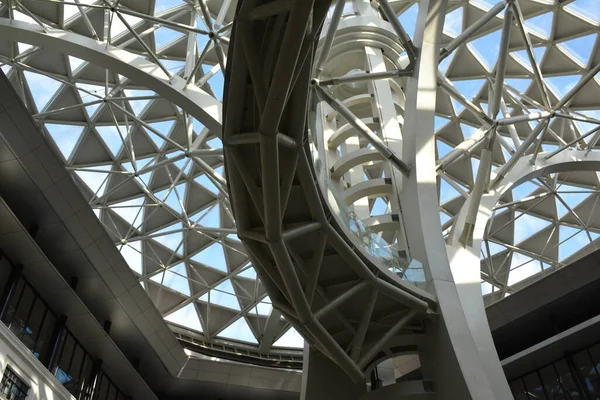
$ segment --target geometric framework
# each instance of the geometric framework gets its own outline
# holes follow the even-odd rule
[[[118,73],[49,49],[4,40],[0,42],[0,61],[3,69],[48,136],[52,138],[120,250],[167,320],[193,331],[206,342],[230,339],[260,345],[271,305],[237,237],[225,185],[220,138],[173,103]],[[435,121],[441,222],[447,236],[467,196],[479,187],[486,186],[523,155],[538,154],[540,158],[568,149],[598,151],[598,127],[600,123],[600,19],[593,0],[550,2],[519,0],[507,7],[501,0],[449,2],[442,43],[448,51],[441,59]],[[106,1],[79,1],[80,5],[60,4],[46,0],[10,2],[0,0],[0,17],[30,22],[48,29],[66,30],[128,51],[188,80],[220,100],[229,30],[235,2],[133,1],[112,2]],[[596,248],[600,229],[597,207],[600,184],[598,173],[570,171],[553,174],[518,186],[501,198],[481,248],[482,290],[488,301],[495,301],[555,269],[560,268]],[[413,35],[418,3],[389,1],[409,36]],[[499,113],[490,117],[495,81],[501,81]],[[506,10],[513,10],[507,45],[500,50]],[[486,147],[490,151],[489,178],[477,179]],[[187,133],[197,144],[192,162],[182,155],[189,146]],[[281,337],[289,326],[282,318],[276,334]],[[467,27],[481,26],[463,35]],[[137,168],[151,175],[133,173]]]
[[[435,123],[441,220],[445,235],[449,233],[467,196],[479,187],[492,187],[523,156],[532,155],[545,161],[568,149],[598,151],[600,133],[600,17],[595,2],[587,0],[569,1],[556,4],[520,0],[506,7],[504,2],[473,2],[449,5],[444,28],[443,48],[452,50],[442,55]],[[504,195],[498,203],[487,227],[481,250],[482,290],[487,302],[498,300],[552,271],[568,264],[597,248],[600,236],[600,218],[596,210],[600,181],[597,171],[573,171],[555,173],[521,184]],[[482,164],[492,176],[477,176]],[[463,33],[467,28],[480,24],[479,30]],[[490,161],[482,161],[489,153]],[[500,100],[493,111],[493,102]]]
[[[224,345],[231,351],[257,352],[272,306],[237,236],[227,193],[220,135],[213,122],[194,118],[172,101],[136,81],[136,76],[127,75],[116,64],[110,69],[103,68],[90,59],[85,60],[60,52],[60,46],[46,48],[4,39],[0,44],[0,62],[3,70],[43,130],[53,143],[92,207],[144,288],[173,329],[207,346]],[[173,84],[181,83],[203,90],[219,104],[221,97],[231,18],[235,5],[231,2],[190,2],[175,0],[137,1],[83,1],[65,4],[43,1],[0,2],[0,18],[26,23],[54,34],[67,31],[77,40],[77,36],[91,38],[108,50],[117,49],[127,57],[138,57]],[[288,348],[302,347],[302,341],[279,315],[272,344]],[[213,105],[206,105],[206,113],[214,113]],[[260,349],[264,355],[271,351],[269,347]]]

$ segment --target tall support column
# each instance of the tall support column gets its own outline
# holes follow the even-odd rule
[[[470,299],[475,306],[461,302],[459,291],[453,277],[441,228],[436,180],[434,122],[437,88],[437,67],[439,60],[441,36],[447,1],[425,0],[420,3],[415,42],[420,51],[414,78],[410,78],[407,85],[403,157],[412,167],[411,176],[404,178],[401,196],[404,212],[405,225],[411,228],[406,232],[412,256],[424,264],[428,274],[429,288],[436,293],[439,302],[438,317],[427,326],[427,340],[420,350],[424,378],[433,381],[435,391],[441,399],[508,399],[512,398],[506,384],[506,391],[495,392],[481,360],[478,345],[488,346],[494,352],[493,343],[473,337],[479,333],[472,330],[467,320],[474,318],[483,318],[478,309],[483,307],[481,293]],[[503,375],[496,377],[501,382],[507,382]]]
[[[303,375],[300,400],[319,400],[342,399],[352,400],[359,399],[366,394],[366,384],[363,382],[355,383],[350,378],[341,368],[320,352],[305,344],[303,360]]]
[[[40,358],[41,362],[49,369],[47,370],[53,371],[53,369],[58,360],[59,353],[63,339],[63,334],[65,330],[66,326],[67,320],[66,316],[60,316],[57,320],[51,334],[50,341],[50,345],[47,350],[46,354],[42,354]]]

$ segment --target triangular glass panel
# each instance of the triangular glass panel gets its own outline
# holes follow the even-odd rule
[[[481,79],[477,79],[473,80],[461,80],[451,81],[456,88],[467,100],[471,100],[478,94],[482,87],[485,81]]]
[[[79,90],[79,94],[84,104],[100,100],[105,96],[106,87],[96,85],[88,84],[84,83],[76,82],[76,86]],[[98,108],[99,108],[100,104],[95,104],[84,107],[90,117],[94,115]]]
[[[484,296],[492,293],[493,291],[493,287],[490,283],[483,281],[485,282],[481,282],[481,291]]]
[[[445,74],[453,60],[456,53],[457,52],[452,52],[452,53],[444,58],[439,64],[438,68],[441,73]]]
[[[125,138],[127,134],[127,127],[123,126],[115,127],[117,126],[96,126],[96,130],[113,155],[117,156],[121,150]]]
[[[460,193],[449,184],[442,178],[441,180],[440,178],[440,204],[443,204],[461,195],[460,194]]]
[[[156,131],[163,135],[164,137],[168,137],[176,121],[170,120],[164,121],[151,123],[147,124]],[[165,140],[159,136],[151,130],[146,128],[149,136],[151,138],[158,148],[161,148]]]
[[[541,231],[545,228],[549,226],[551,222],[534,216],[529,214],[525,214],[517,211],[515,212],[514,229],[514,243],[517,244]]]
[[[199,332],[203,331],[201,323],[199,318],[194,304],[189,304],[176,311],[164,317],[165,320]]]
[[[442,225],[442,226],[452,218],[449,216],[444,212],[440,211],[440,221]]]
[[[92,169],[96,171],[75,171],[76,173],[84,182],[90,189],[93,192],[99,197],[103,195],[106,189],[106,182],[108,177],[108,173],[111,169],[111,165],[102,165],[100,166],[94,166]]]
[[[508,249],[504,246],[495,242],[488,240],[487,243],[487,247],[485,241],[482,244],[483,256],[487,257],[491,257],[507,250]],[[487,248],[488,246],[489,248],[489,255],[488,253]]]
[[[438,158],[440,159],[447,155],[453,148],[451,146],[440,140],[436,140],[437,150],[438,154]]]
[[[222,246],[220,243],[213,243],[213,244],[191,257],[192,260],[224,272],[228,272],[227,269],[227,265]]]
[[[277,340],[273,343],[273,347],[282,348],[280,347],[289,348],[304,348],[304,339],[293,327],[289,327],[291,328],[286,332]]]
[[[157,96],[157,94],[150,90],[139,90],[125,89],[124,94],[129,98],[134,98],[129,100],[130,105],[135,115],[140,115],[146,107],[152,100],[150,99],[144,99],[144,97],[153,96]]]
[[[127,263],[130,268],[137,273],[141,275],[143,273],[142,264],[142,258],[141,241],[133,241],[123,245],[119,249],[121,254]]]
[[[132,225],[135,225],[136,220],[138,220],[143,213],[142,211],[145,198],[141,197],[110,205],[111,209],[120,216],[126,221]]]
[[[463,104],[452,97],[450,97],[454,112],[455,115],[459,115],[465,108],[465,107]]]
[[[270,298],[267,295],[265,298],[258,303],[256,305],[251,312],[251,313],[262,316],[269,316],[273,308],[271,302]]]
[[[564,7],[567,10],[575,12],[579,16],[590,19],[597,23],[600,23],[600,9],[598,6],[597,0],[575,0],[574,2],[570,3]]]
[[[567,208],[560,200],[561,199],[565,202],[572,211],[576,207],[587,198],[592,194],[584,189],[573,186],[563,184],[558,188],[556,197],[557,212],[560,219],[569,212]],[[560,196],[560,199],[557,197]]]
[[[155,0],[154,13],[154,15],[158,14],[166,10],[167,10],[184,5],[187,6],[187,2],[186,4],[183,0]]]
[[[215,96],[217,100],[222,101],[222,97],[224,88],[224,77],[223,72],[219,69],[208,81],[209,85]],[[205,70],[205,73],[207,73],[216,66],[203,65],[203,69]]]
[[[213,183],[206,175],[207,174],[203,174],[193,180],[211,192],[215,194],[219,194],[219,190]]]
[[[565,75],[567,76],[545,77],[544,79],[559,99],[563,97],[578,83],[581,78],[581,75]]]
[[[66,160],[70,158],[74,148],[81,137],[84,128],[83,126],[54,124],[46,123],[45,126],[55,143]]]
[[[598,34],[592,34],[566,41],[559,44],[557,46],[565,51],[578,61],[584,66],[588,65]]]
[[[86,62],[83,60],[69,55],[68,58],[70,67],[72,72],[74,73]]]
[[[184,61],[169,59],[161,59],[160,61],[161,63],[165,68],[166,69],[173,74],[177,74],[185,67],[185,63]]]
[[[552,26],[554,13],[553,12],[549,12],[525,20],[525,27],[545,38],[549,38],[552,30]]]
[[[233,288],[232,284],[230,280],[226,280],[210,291],[210,303],[238,311],[241,310],[238,298]]]
[[[418,3],[414,4],[399,16],[398,19],[404,28],[407,34],[412,38],[414,38],[416,23],[418,15]]]
[[[471,165],[472,169],[473,181],[474,183],[476,181],[476,177],[478,172],[478,169],[480,164],[480,160],[477,158],[473,156],[471,158]]]
[[[515,59],[532,71],[533,67],[530,61],[526,50],[519,50],[510,53]],[[547,48],[544,46],[539,47],[534,47],[533,52],[534,58],[538,64],[541,62]]]
[[[186,268],[184,263],[180,263],[172,267],[167,270],[157,274],[150,279],[164,286],[168,287],[181,293],[189,296],[191,295],[190,291],[189,282],[187,278],[187,273]]]
[[[183,202],[185,198],[187,183],[180,183],[180,184],[173,188],[168,188],[158,192],[154,193],[154,195],[157,199],[161,201],[169,207],[179,213],[183,212],[180,201]]]
[[[23,71],[23,73],[27,82],[38,111],[42,111],[60,88],[62,83],[54,79],[44,75],[27,71]]]
[[[383,199],[382,198],[378,198],[374,201],[370,214],[371,216],[375,216],[382,215],[387,213],[387,205]]]
[[[155,48],[158,50],[164,46],[182,37],[184,34],[178,31],[171,29],[167,28],[163,26],[158,29],[154,32],[155,42]]]
[[[538,188],[538,186],[533,183],[529,181],[527,181],[523,183],[512,189],[513,201],[517,201],[529,196],[530,194]]]
[[[504,81],[505,85],[507,85],[513,88],[519,92],[521,93],[525,93],[529,87],[531,85],[532,81],[531,79],[519,78],[513,78],[509,79],[505,79]]]
[[[457,36],[462,32],[463,18],[463,7],[459,7],[446,15],[444,22],[443,32],[453,37]]]
[[[181,222],[179,222],[169,226],[152,233],[153,239],[164,246],[180,254],[184,253],[183,252],[183,243],[182,245],[183,237],[183,226]]]
[[[250,328],[244,317],[241,317],[226,328],[217,335],[219,337],[229,339],[237,340],[250,343],[257,344],[258,342],[255,337]]]
[[[491,33],[471,41],[468,45],[472,52],[477,54],[489,71],[493,70],[498,58],[498,45],[501,40],[501,30],[498,30]]]
[[[250,263],[248,267],[239,273],[238,274],[237,276],[250,279],[256,280],[257,278],[256,272],[252,265]]]
[[[464,139],[470,138],[476,131],[477,133],[478,128],[472,126],[464,123],[460,123],[460,125],[463,135]]]
[[[111,40],[117,37],[128,29],[121,19],[115,16],[112,20],[111,31],[110,29],[111,35]],[[139,23],[144,20],[140,18],[127,14],[121,13],[120,15],[124,18],[128,25],[134,30]]]
[[[213,206],[206,212],[203,212],[203,217],[197,222],[201,225],[205,227],[218,228],[220,227],[220,207],[218,203]]]
[[[589,239],[584,229],[578,229],[561,225],[559,229],[559,239],[560,243],[559,248],[559,261],[562,261],[579,251],[590,243]]]
[[[598,127],[598,124],[591,122],[574,121],[581,134],[586,133]],[[596,119],[596,120],[600,120],[600,109],[595,110],[582,110],[578,112],[585,116]],[[593,134],[590,138],[589,135],[585,140],[589,143],[594,136]],[[597,145],[593,147],[595,147],[599,144],[595,144]]]
[[[531,258],[513,251],[511,265],[511,269],[508,276],[508,285],[512,285],[537,274],[542,271],[540,262]]]
[[[207,145],[212,148],[216,148],[218,149],[222,148],[222,142],[220,138],[214,137],[206,142]]]
[[[435,116],[434,121],[434,129],[436,132],[440,130],[443,127],[447,125],[450,121],[450,119],[438,116]]]

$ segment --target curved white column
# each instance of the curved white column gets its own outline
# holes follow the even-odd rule
[[[506,192],[526,181],[555,172],[568,171],[600,170],[600,155],[593,152],[586,155],[586,151],[569,150],[559,153],[546,162],[543,156],[538,155],[534,163],[530,163],[533,156],[527,156],[519,159],[508,175],[501,180],[495,189],[483,195],[478,209],[472,243],[470,246],[465,247],[459,242],[459,237],[465,225],[468,211],[472,196],[467,199],[456,219],[451,231],[447,247],[452,273],[457,286],[460,299],[467,314],[467,321],[472,334],[483,366],[497,397],[502,388],[497,381],[492,381],[496,377],[503,374],[499,359],[494,347],[489,345],[493,341],[489,327],[483,302],[478,300],[481,296],[480,284],[481,280],[481,264],[479,255],[487,224],[497,203]]]
[[[38,47],[61,49],[62,53],[68,54],[115,72],[133,80],[162,96],[185,110],[195,118],[203,123],[206,127],[220,136],[222,121],[222,105],[218,100],[194,85],[186,85],[186,80],[176,75],[169,77],[154,63],[130,52],[68,31],[50,28],[43,29],[40,25],[0,18],[0,36],[8,38],[12,41],[26,43]]]
[[[494,367],[496,373],[490,374],[480,357],[480,345],[495,352],[493,344],[486,336],[481,340],[469,322],[474,318],[482,318],[483,302],[480,291],[472,300],[474,307],[462,301],[461,288],[454,280],[441,228],[436,178],[434,122],[437,87],[437,67],[439,60],[441,36],[447,1],[421,1],[414,44],[420,49],[415,77],[409,79],[406,94],[407,101],[405,115],[403,159],[413,168],[408,178],[403,179],[401,198],[404,220],[407,227],[407,237],[412,257],[422,262],[429,274],[429,287],[437,296],[439,303],[439,318],[429,326],[427,344],[421,353],[424,376],[434,382],[435,390],[442,399],[510,399],[512,396],[499,362]]]

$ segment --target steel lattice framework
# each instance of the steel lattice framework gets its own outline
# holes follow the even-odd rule
[[[375,308],[378,290],[372,277],[385,271],[384,281],[407,296],[396,311],[428,309],[425,303],[402,303],[408,299],[435,303],[424,275],[420,290],[400,280],[418,281],[407,266],[383,268],[347,237],[355,234],[336,218],[332,204],[341,203],[372,240],[374,234],[409,263],[414,257],[401,192],[414,167],[405,156],[404,112],[410,100],[407,88],[421,51],[412,42],[424,27],[415,25],[419,2],[382,0],[376,2],[350,1],[316,5],[309,36],[294,44],[304,68],[292,68],[288,79],[311,81],[309,92],[292,97],[270,92],[272,72],[261,71],[261,63],[274,64],[281,42],[264,45],[251,39],[275,35],[279,28],[261,23],[301,12],[295,2],[252,3],[238,30],[249,32],[236,42],[240,49],[228,49],[236,1],[111,1],[3,0],[0,4],[0,63],[33,114],[56,144],[99,217],[163,315],[178,329],[196,331],[196,338],[209,344],[224,339],[241,340],[248,351],[267,353],[293,322],[311,342],[333,339],[350,353],[346,369],[358,375],[361,344],[348,343],[346,335],[361,332],[373,315],[346,315],[341,304],[367,294]],[[442,233],[451,249],[468,249],[480,262],[482,290],[487,301],[495,301],[595,249],[600,235],[600,215],[597,211],[600,181],[594,164],[575,163],[596,157],[600,133],[600,18],[592,0],[537,0],[487,1],[448,1],[442,37],[435,106],[436,169]],[[225,143],[236,168],[226,172],[237,184],[225,180],[220,101],[227,53],[235,55],[242,52],[255,87],[251,106],[274,119],[245,129],[237,143]],[[318,311],[304,313],[290,283],[272,276],[263,265],[290,266],[300,267],[300,288],[324,308],[338,321],[321,327],[302,329]],[[313,277],[307,290],[304,280],[310,266],[332,254],[344,254],[352,274],[331,272],[330,281]],[[305,118],[287,111],[286,98],[299,108],[308,103],[308,140],[301,131],[287,132],[278,123]],[[251,175],[251,166],[276,171],[274,159],[252,159],[277,149],[285,154],[279,184],[274,175]],[[326,180],[340,199],[334,199],[314,184],[313,162],[321,160]],[[242,183],[250,197],[236,207],[237,227],[228,190]],[[317,250],[310,262],[297,246],[302,243]],[[250,252],[264,283],[257,277],[237,233]],[[330,341],[321,348],[345,358]],[[393,323],[383,320],[378,328],[395,333]],[[293,242],[286,257],[281,240]],[[375,285],[369,294],[361,278]],[[227,107],[244,100],[230,97]],[[264,222],[265,231],[255,229],[258,220]],[[273,54],[262,52],[271,45]]]
[[[217,349],[259,357],[269,352],[272,344],[289,329],[289,323],[280,318],[268,346],[258,349],[272,306],[237,236],[226,187],[221,140],[221,96],[229,33],[236,2],[194,1],[42,1],[5,1],[0,4],[0,29],[5,38],[0,45],[0,60],[3,69],[65,161],[98,216],[157,307],[176,331],[188,340]],[[280,350],[274,358],[298,359],[298,351]]]

